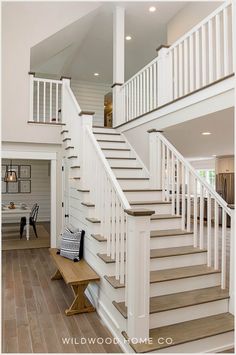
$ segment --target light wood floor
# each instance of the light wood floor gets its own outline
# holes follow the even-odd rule
[[[2,315],[3,319],[2,330],[2,352],[7,353],[72,353],[76,352],[81,353],[117,353],[122,351],[116,344],[106,344],[102,345],[96,344],[80,344],[81,337],[88,338],[103,338],[112,337],[106,326],[102,323],[96,312],[67,317],[64,312],[73,299],[70,288],[61,280],[51,282],[50,277],[55,270],[55,268],[50,258],[48,249],[11,250],[2,252],[2,269],[3,273],[2,284],[2,295],[3,299]],[[62,337],[75,338],[78,344],[63,344]]]

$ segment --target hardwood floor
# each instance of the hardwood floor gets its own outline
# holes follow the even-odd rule
[[[48,249],[44,248],[43,249],[11,250],[2,252],[2,271],[3,275],[2,280],[2,316],[3,320],[2,327],[2,352],[7,353],[117,353],[122,352],[117,344],[106,344],[92,343],[81,344],[81,338],[90,338],[101,339],[112,338],[112,336],[97,314],[96,312],[67,317],[64,312],[73,299],[73,296],[69,287],[61,280],[51,282],[50,278],[55,269],[49,255]],[[63,344],[62,338],[67,338],[76,340],[76,344],[71,343],[67,344]]]

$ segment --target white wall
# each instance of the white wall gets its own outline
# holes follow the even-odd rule
[[[104,95],[111,91],[111,84],[101,83],[97,83],[84,81],[80,81],[72,80],[71,83],[71,88],[82,110],[87,111],[94,111],[95,113],[94,120],[93,124],[95,125],[104,126]]]
[[[42,126],[27,124],[29,117],[29,78],[28,73],[30,70],[30,49],[39,42],[52,35],[71,23],[85,15],[100,5],[100,2],[31,2],[6,2],[2,3],[2,103],[2,141],[8,141],[23,142],[56,143],[60,143],[60,127]]]
[[[215,158],[210,158],[212,159],[202,159],[189,161],[193,167],[197,170],[206,169],[214,169],[215,171]]]
[[[34,160],[14,160],[12,165],[31,165],[31,193],[27,193],[7,194],[2,194],[2,203],[8,203],[12,201],[16,203],[26,203],[31,209],[34,203],[36,203],[39,205],[38,221],[50,221],[50,161]],[[9,164],[10,162],[9,160],[3,159],[1,164]]]
[[[196,2],[191,2],[182,8],[169,22],[167,26],[167,43],[170,45],[174,43],[177,39],[183,35],[211,13],[219,6],[223,3],[222,2],[216,1],[211,1],[204,2],[194,1]]]

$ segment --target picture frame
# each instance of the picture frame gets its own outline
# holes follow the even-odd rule
[[[20,165],[19,170],[19,179],[30,179],[31,177],[31,165]]]
[[[11,165],[13,166],[8,165],[7,167],[8,171],[10,169],[16,172],[18,178],[19,172],[19,166],[17,165]]]
[[[7,169],[7,165],[3,164],[1,167],[1,176],[4,180],[5,176]]]
[[[19,192],[22,193],[31,193],[31,180],[23,180],[19,181],[20,189],[19,187]]]
[[[2,179],[2,183],[1,192],[2,194],[6,194],[7,192],[7,183],[3,180],[5,179]]]
[[[17,182],[11,182],[9,183],[8,181],[7,185],[7,189],[6,189],[8,194],[15,194],[19,193],[19,183]]]

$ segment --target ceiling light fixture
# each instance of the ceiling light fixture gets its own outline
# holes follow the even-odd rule
[[[128,41],[132,39],[133,38],[129,35],[128,35],[124,38]]]
[[[203,132],[200,134],[207,136],[207,135],[211,135],[211,132]]]
[[[99,73],[95,72],[94,75],[95,76],[99,76]]]
[[[149,12],[155,12],[156,11],[156,7],[152,6],[150,7],[149,8]]]

